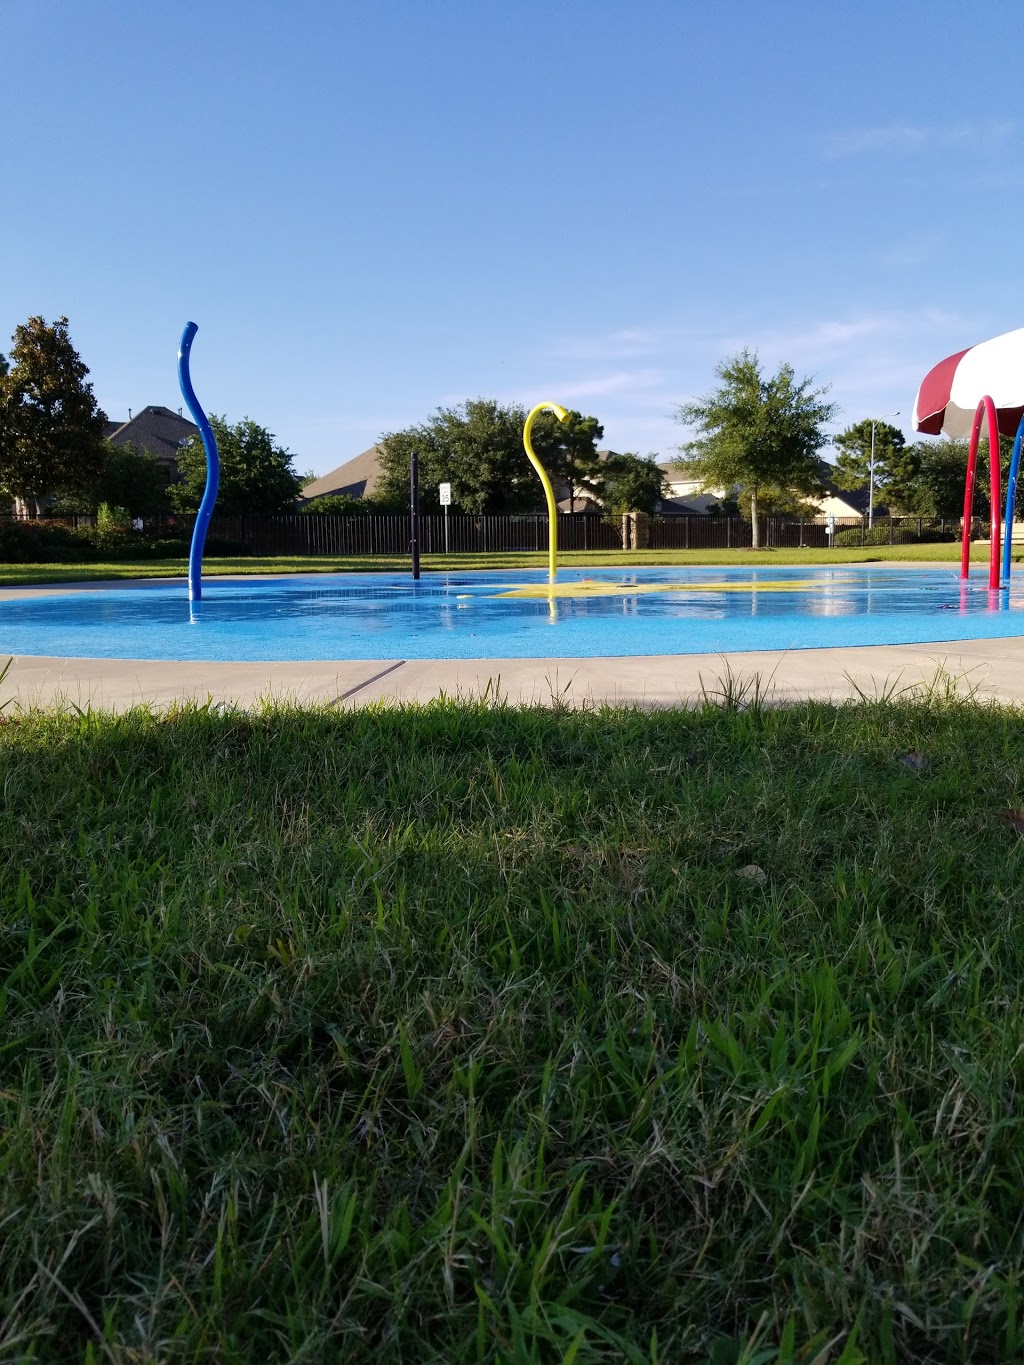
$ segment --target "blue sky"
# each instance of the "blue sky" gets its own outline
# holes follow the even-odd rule
[[[199,323],[191,373],[206,409],[265,423],[295,453],[298,468],[322,472],[437,407],[480,394],[529,404],[548,397],[601,418],[611,447],[670,458],[685,433],[672,419],[673,406],[713,386],[715,364],[745,346],[830,386],[844,424],[900,409],[905,430],[921,376],[945,354],[1024,323],[1020,260],[1024,122],[1016,89],[1024,21],[1021,1],[813,0],[619,0],[439,0],[272,4],[259,0],[0,0],[0,116],[4,129],[0,228],[0,345],[29,314],[66,315],[102,406],[114,418],[152,403],[179,406],[174,357],[185,320]]]

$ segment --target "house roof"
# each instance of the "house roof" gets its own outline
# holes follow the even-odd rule
[[[701,507],[691,502],[680,498],[670,497],[659,500],[657,510],[661,515],[670,516],[693,515],[707,515],[707,506]],[[708,501],[714,501],[709,497]]]
[[[824,496],[838,500],[846,504],[851,510],[851,515],[866,515],[869,508],[869,491],[867,487],[852,490],[842,489],[832,480],[826,476],[823,480],[825,491]],[[879,502],[876,489],[876,494],[873,510],[875,515],[888,515],[888,508]]]
[[[658,467],[663,473],[669,482],[678,481],[691,481],[700,477],[693,462],[687,461],[668,461],[659,463]]]
[[[304,486],[301,496],[305,500],[331,495],[344,494],[355,497],[373,497],[381,480],[380,445],[375,445]],[[602,510],[582,490],[573,500],[576,512]],[[568,489],[563,483],[555,488],[560,510],[569,511]],[[608,449],[596,451],[597,457],[602,461],[617,453]],[[538,507],[544,500],[538,491]]]
[[[345,494],[355,497],[372,497],[381,480],[380,446],[376,444],[364,452],[340,465],[333,470],[304,486],[301,495],[304,500],[330,495]]]
[[[199,429],[194,423],[166,407],[152,405],[146,407],[128,421],[120,423],[108,423],[107,438],[114,445],[132,444],[156,457],[160,461],[176,469],[179,449],[189,438],[199,435]]]

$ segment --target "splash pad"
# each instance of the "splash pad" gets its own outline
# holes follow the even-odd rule
[[[990,593],[980,578],[964,583],[951,567],[860,565],[805,568],[562,570],[554,591],[543,573],[518,571],[430,574],[415,583],[402,574],[319,574],[206,581],[201,612],[184,600],[180,581],[151,581],[130,586],[26,589],[4,604],[0,649],[4,654],[163,660],[270,661],[635,657],[886,644],[926,643],[1024,635],[1024,587]]]

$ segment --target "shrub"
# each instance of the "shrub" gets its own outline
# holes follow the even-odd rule
[[[917,519],[895,522],[890,533],[890,522],[886,519],[869,528],[848,528],[836,533],[834,539],[834,548],[846,548],[864,546],[898,545],[952,541],[958,538],[955,526],[940,527],[922,522],[919,533]]]
[[[0,561],[11,563],[55,562],[82,562],[90,557],[90,547],[82,532],[62,525],[52,525],[35,521],[8,519],[0,523]]]
[[[96,530],[101,534],[126,534],[132,530],[132,519],[127,509],[120,506],[112,506],[105,502],[101,502],[98,507],[96,517]]]
[[[347,494],[330,494],[317,497],[301,505],[299,511],[304,514],[318,514],[350,516],[367,514],[369,508],[366,500]]]

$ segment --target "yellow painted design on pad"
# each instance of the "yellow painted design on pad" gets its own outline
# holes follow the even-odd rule
[[[569,415],[566,409],[553,402],[541,402],[530,411],[525,422],[523,436],[524,447],[527,455],[541,479],[546,497],[549,516],[549,583],[553,585],[556,579],[557,567],[557,507],[550,479],[535,453],[531,440],[532,427],[537,416],[543,411],[553,411],[560,422],[565,422]],[[530,595],[544,595],[539,593]]]
[[[498,598],[546,598],[552,596],[563,598],[582,598],[606,596],[629,596],[644,593],[671,592],[679,593],[702,592],[706,593],[766,591],[816,591],[831,585],[827,580],[817,581],[767,580],[755,582],[733,582],[641,584],[620,584],[595,581],[556,584],[552,581],[549,585],[529,584],[493,595]]]

